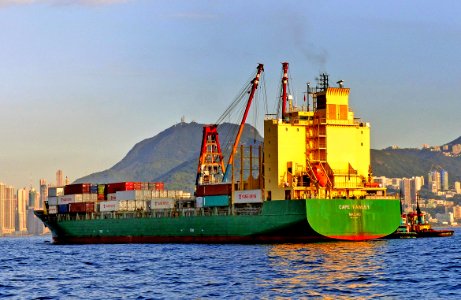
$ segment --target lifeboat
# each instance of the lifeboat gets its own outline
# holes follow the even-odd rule
[[[313,167],[313,171],[316,178],[318,182],[321,187],[325,187],[327,184],[328,180],[327,176],[323,170],[320,166],[321,165],[316,165]]]

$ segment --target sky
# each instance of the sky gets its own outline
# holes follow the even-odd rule
[[[265,64],[265,85],[270,109],[276,101],[281,79],[281,62],[290,62],[290,86],[296,99],[302,99],[306,81],[314,82],[320,72],[328,72],[331,83],[342,79],[351,90],[350,104],[356,115],[371,123],[372,148],[381,149],[391,146],[419,148],[422,144],[443,145],[461,136],[461,1],[394,0],[384,1],[363,1],[321,0],[315,1],[131,0],[0,0],[0,181],[18,188],[32,186],[37,187],[40,177],[54,184],[56,170],[61,169],[71,181],[97,171],[108,169],[121,160],[136,143],[156,135],[184,118],[187,122],[214,123],[233,100],[260,62]]]

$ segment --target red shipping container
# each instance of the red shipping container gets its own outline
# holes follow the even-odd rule
[[[140,182],[135,182],[133,183],[134,187],[133,189],[136,190],[141,190],[142,188],[142,183]]]
[[[69,206],[69,212],[72,213],[85,213],[86,211],[86,203],[84,202],[77,202],[75,203],[70,203]]]
[[[95,211],[95,203],[93,202],[87,202],[85,203],[86,207],[86,211],[87,213],[91,213]]]
[[[223,184],[219,184],[199,185],[197,186],[195,194],[198,197],[208,196],[223,195],[231,195],[232,192],[232,188],[231,183],[221,183]]]
[[[89,183],[81,183],[77,184],[73,184],[67,185],[64,187],[64,193],[65,195],[78,194],[89,194],[90,192],[90,188],[91,184]]]
[[[80,202],[78,203],[70,203],[69,206],[69,212],[72,213],[79,213],[94,212],[95,203],[91,202]]]
[[[164,182],[149,182],[148,184],[148,188],[149,190],[160,191],[164,191]]]
[[[121,182],[117,183],[113,183],[107,184],[106,189],[107,187],[107,193],[115,193],[118,191],[134,190],[134,182]]]

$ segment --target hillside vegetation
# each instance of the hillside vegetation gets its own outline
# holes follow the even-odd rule
[[[144,140],[136,144],[121,161],[109,169],[80,178],[75,182],[106,183],[124,181],[136,181],[149,182],[164,181],[168,189],[180,189],[193,192],[201,143],[203,124],[193,123],[179,123],[150,138]],[[448,157],[437,151],[413,149],[393,149],[389,148],[382,150],[371,150],[371,160],[374,176],[399,177],[426,176],[431,169],[442,168],[448,171],[450,182],[461,179],[461,157]],[[254,127],[247,125],[243,133],[241,142],[246,145],[260,145],[263,139]],[[231,133],[236,132],[238,125],[226,123],[219,126],[221,144],[223,148],[230,144],[233,137]],[[461,137],[449,144],[461,142]]]

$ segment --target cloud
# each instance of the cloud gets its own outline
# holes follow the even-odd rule
[[[106,5],[127,2],[132,0],[0,0],[0,8],[1,6],[24,5],[37,4],[60,5],[89,5],[87,6],[94,5]]]

